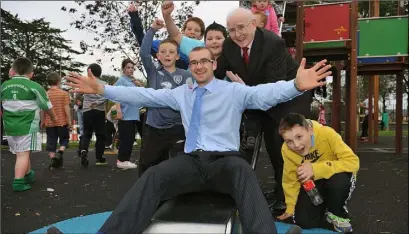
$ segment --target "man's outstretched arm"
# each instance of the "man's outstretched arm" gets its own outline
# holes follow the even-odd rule
[[[245,109],[257,109],[266,110],[280,103],[288,101],[308,90],[325,85],[321,80],[331,74],[331,71],[327,71],[331,68],[331,65],[324,65],[328,61],[323,60],[311,68],[309,69],[305,69],[306,60],[303,59],[297,73],[296,78],[290,81],[280,81],[273,83],[264,84],[251,87],[240,84],[236,84],[235,88],[235,92],[238,96],[237,100],[240,108]],[[237,75],[231,74],[232,77]]]
[[[179,107],[173,95],[173,91],[168,89],[162,89],[156,90],[151,88],[133,87],[126,87],[105,85],[103,88],[103,93],[102,93],[104,97],[113,101],[121,103],[125,103],[131,105],[148,107],[165,108],[169,107],[175,110],[179,110]]]
[[[88,69],[88,76],[82,76],[76,73],[70,73],[68,77],[64,77],[70,82],[66,84],[74,89],[70,92],[89,94],[98,94],[102,95],[106,98],[116,102],[124,103],[137,106],[164,108],[168,107],[179,111],[179,106],[176,100],[175,95],[183,91],[185,85],[176,88],[171,90],[165,89],[155,90],[150,88],[134,87],[127,87],[104,85],[98,81],[92,73],[90,69]]]

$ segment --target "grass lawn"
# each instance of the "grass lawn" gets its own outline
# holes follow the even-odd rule
[[[379,131],[379,136],[395,136],[395,131]],[[403,132],[403,136],[408,136],[408,130],[404,130]]]
[[[79,143],[78,141],[72,141],[74,142],[70,142],[69,145],[68,149],[78,149]],[[137,145],[133,147],[135,148],[133,149],[140,149],[141,144],[141,140],[139,139],[135,140],[137,141]],[[91,141],[89,148],[92,149],[94,148],[95,142],[93,141]],[[8,150],[8,146],[6,146],[2,145],[1,148],[3,150]],[[43,143],[42,145],[42,149],[44,150],[46,146],[47,145]]]

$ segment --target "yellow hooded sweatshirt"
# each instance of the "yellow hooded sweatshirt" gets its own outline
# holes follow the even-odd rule
[[[287,205],[286,213],[290,214],[294,214],[296,204],[301,186],[301,184],[298,180],[296,170],[305,161],[313,163],[312,164],[314,175],[314,180],[327,179],[338,173],[345,172],[356,173],[359,169],[359,159],[349,146],[344,142],[339,134],[330,127],[324,126],[315,121],[311,121],[313,128],[313,142],[312,147],[306,156],[302,156],[290,150],[284,142],[282,148],[282,154],[284,163],[283,172],[283,179],[282,183],[285,197],[286,207]]]

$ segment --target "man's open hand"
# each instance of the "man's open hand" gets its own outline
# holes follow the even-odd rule
[[[236,82],[241,84],[245,84],[243,80],[236,74],[234,74],[230,71],[227,71],[226,74],[230,79],[232,82]]]
[[[75,89],[70,90],[70,92],[78,93],[91,94],[103,94],[104,92],[104,85],[97,80],[97,79],[92,73],[90,69],[88,69],[88,76],[82,76],[76,73],[71,72],[70,71],[69,76],[65,77],[69,82],[65,84]]]
[[[326,84],[326,82],[319,81],[329,76],[333,72],[327,70],[331,69],[331,65],[326,65],[324,64],[328,61],[327,60],[323,60],[318,63],[311,68],[307,69],[305,69],[306,60],[307,59],[303,58],[298,69],[297,74],[295,81],[298,90],[303,91],[309,90],[322,86]]]

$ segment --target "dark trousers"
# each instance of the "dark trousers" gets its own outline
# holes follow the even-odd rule
[[[255,174],[250,165],[239,156],[240,152],[219,152],[218,154],[209,152],[195,152],[189,155],[182,154],[149,168],[137,181],[124,197],[116,208],[100,229],[101,233],[142,233],[148,226],[161,201],[170,199],[181,194],[206,190],[210,190],[226,194],[230,194],[235,201],[240,215],[240,220],[243,226],[243,233],[277,233],[273,218],[264,197]]]
[[[355,177],[350,173],[342,173],[335,174],[328,179],[323,179],[315,181],[316,187],[323,198],[324,202],[316,207],[312,202],[309,197],[301,186],[295,209],[294,220],[297,225],[305,229],[319,227],[324,217],[326,210],[339,217],[348,218],[347,210],[344,208],[352,193],[355,187]]]
[[[274,169],[274,177],[276,182],[275,191],[276,200],[284,202],[284,194],[282,186],[283,168],[283,163],[284,165],[283,159],[281,153],[281,149],[284,142],[278,131],[279,124],[269,116],[265,116],[262,122],[262,130],[264,133],[264,140],[266,149],[269,156],[270,161]]]
[[[46,151],[51,152],[56,152],[57,146],[57,142],[59,142],[60,146],[64,146],[67,147],[69,142],[69,131],[68,124],[64,126],[46,127],[47,140],[46,147]]]
[[[177,125],[173,127],[166,129],[159,129],[145,124],[141,149],[138,168],[140,177],[149,167],[156,165],[165,160],[169,159],[169,157],[175,157],[179,152],[183,152],[185,141],[185,133],[184,129],[182,125]]]
[[[276,182],[275,193],[276,200],[284,202],[284,194],[282,186],[283,161],[281,153],[281,148],[284,141],[278,132],[278,123],[265,113],[261,113],[263,114],[259,114],[258,119],[254,117],[250,117],[249,120],[253,121],[257,121],[261,122],[261,127],[257,124],[253,124],[258,128],[252,131],[258,133],[260,130],[263,131],[264,137],[264,141],[267,152],[269,156],[270,161],[274,169],[274,178]],[[246,161],[250,162],[253,155],[253,150],[243,150],[245,156]]]
[[[131,156],[133,147],[133,143],[135,142],[135,137],[138,125],[140,127],[141,127],[140,122],[136,120],[119,120],[118,124],[119,138],[120,139],[118,153],[118,160],[122,162],[127,161],[129,161]],[[140,135],[142,135],[140,131]],[[139,128],[138,131],[140,130]]]
[[[107,147],[111,145],[112,144],[114,144],[113,139],[115,135],[116,131],[116,130],[113,123],[110,121],[106,120],[105,127],[106,133],[105,146]]]
[[[80,151],[84,150],[88,151],[89,146],[91,138],[94,132],[96,136],[95,151],[95,155],[97,159],[101,159],[104,153],[105,143],[105,111],[94,110],[90,110],[83,113],[83,121],[84,133],[80,141]]]
[[[369,122],[368,117],[369,119],[368,115],[365,115],[364,119],[362,123],[362,130],[361,137],[368,137],[368,120]]]

